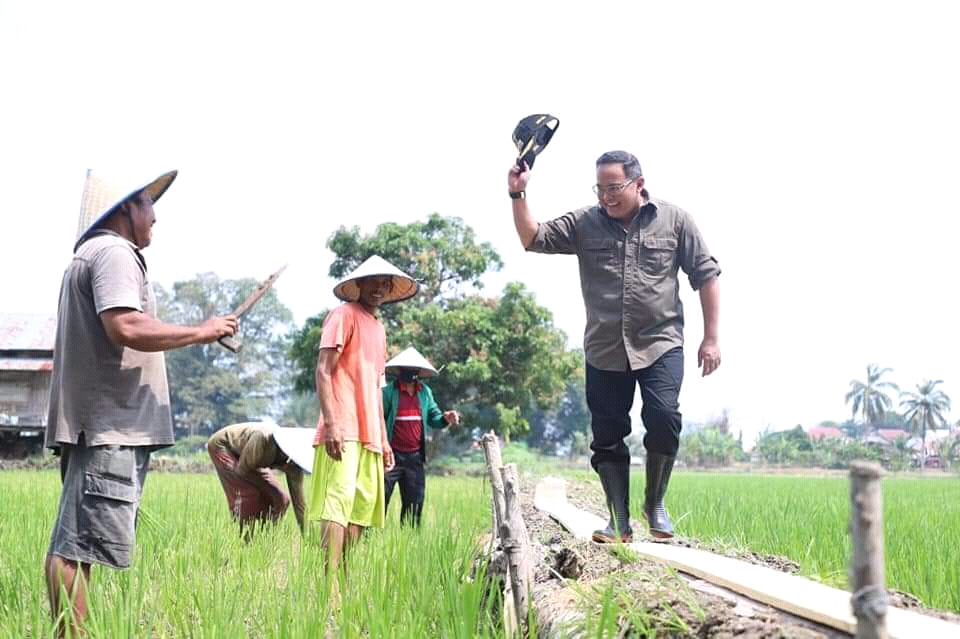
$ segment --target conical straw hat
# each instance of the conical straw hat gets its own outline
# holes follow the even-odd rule
[[[165,193],[177,175],[176,169],[165,173],[148,183],[131,190],[129,186],[122,187],[89,168],[84,186],[77,231],[77,237],[74,250],[93,233],[100,224],[121,204],[139,191],[146,191],[154,203]]]
[[[438,372],[427,359],[422,356],[415,348],[409,347],[388,361],[385,366],[385,373],[391,375],[398,375],[401,368],[411,368],[418,369],[418,376],[422,378],[431,377],[438,374]]]
[[[312,428],[278,427],[273,430],[274,440],[282,452],[307,474],[312,473],[314,454],[313,444],[315,432]]]
[[[382,303],[384,304],[402,301],[411,298],[417,293],[419,286],[415,280],[379,256],[373,255],[361,264],[351,273],[337,283],[333,290],[334,294],[340,299],[347,302],[355,302],[359,300],[359,290],[358,280],[366,277],[381,276],[391,276],[393,280],[393,285],[391,289],[386,295]]]

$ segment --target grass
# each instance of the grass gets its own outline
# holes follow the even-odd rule
[[[641,567],[635,572],[616,571],[587,584],[571,584],[577,595],[577,606],[582,616],[570,624],[569,628],[575,636],[603,638],[625,636],[650,639],[666,636],[677,637],[692,637],[696,632],[689,621],[702,622],[706,617],[706,612],[687,585],[679,579],[673,571],[656,568],[650,572]]]
[[[91,639],[111,637],[171,637],[199,639],[226,637],[323,637],[330,619],[319,549],[307,544],[301,550],[300,537],[291,512],[278,527],[262,530],[249,545],[240,541],[215,475],[153,474],[148,477],[138,530],[138,544],[133,567],[125,572],[95,567],[90,595],[91,615],[88,625]],[[392,504],[387,529],[368,533],[350,556],[348,586],[344,591],[335,634],[340,637],[499,637],[496,623],[481,612],[482,580],[470,578],[479,534],[489,528],[489,488],[473,479],[447,478],[430,482],[423,529],[415,531],[397,526],[398,504]],[[55,472],[15,471],[0,473],[0,490],[6,503],[16,505],[0,522],[0,638],[49,637],[51,628],[41,568],[59,495],[59,479]]]
[[[735,476],[717,474],[677,473],[671,485],[668,506],[681,533],[705,541],[712,541],[769,554],[784,555],[800,563],[802,572],[837,587],[848,588],[848,567],[852,549],[848,533],[849,483],[846,478]],[[926,605],[960,612],[960,564],[955,559],[957,540],[960,536],[960,481],[949,479],[887,478],[882,482],[885,537],[886,578],[888,586],[918,596]],[[634,495],[642,495],[642,477],[634,484]],[[635,499],[634,508],[639,508],[643,502]]]
[[[127,572],[95,568],[91,596],[90,639],[109,637],[181,637],[203,639],[226,637],[323,637],[330,620],[319,552],[310,545],[303,548],[291,512],[278,527],[261,531],[249,546],[240,541],[215,475],[152,473],[148,478],[140,521],[135,565]],[[392,503],[385,530],[369,532],[351,555],[349,582],[338,619],[337,637],[501,637],[498,623],[482,612],[483,584],[470,576],[479,534],[489,531],[489,488],[479,478],[429,477],[423,529],[416,531],[397,527],[399,503]],[[671,484],[668,505],[681,534],[708,542],[788,557],[800,563],[803,573],[844,588],[850,550],[847,532],[848,483],[844,477],[825,478],[716,474],[677,472]],[[883,482],[888,586],[919,596],[928,605],[960,612],[960,565],[953,556],[960,533],[960,480],[888,478]],[[0,493],[9,507],[0,519],[0,639],[49,636],[50,625],[41,568],[58,500],[60,479],[55,471],[0,471]],[[620,600],[615,582],[597,583],[588,636],[615,636],[626,613],[633,628],[652,628],[648,611]],[[633,513],[642,512],[643,470],[633,473]],[[597,484],[593,473],[577,472],[575,477]],[[526,468],[538,475],[552,468]]]
[[[802,574],[840,588],[848,588],[848,572],[852,546],[848,533],[849,483],[846,475],[822,477],[692,472],[674,472],[666,502],[678,534],[712,544],[787,557],[799,563]],[[953,477],[887,477],[882,480],[885,538],[885,567],[888,587],[912,594],[929,606],[960,613],[960,563],[954,559],[960,532],[960,481]],[[642,522],[644,472],[642,466],[631,468],[631,511],[634,521]],[[595,474],[586,470],[566,473],[572,479],[598,484]]]

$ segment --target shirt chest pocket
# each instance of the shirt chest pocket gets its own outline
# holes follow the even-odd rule
[[[600,239],[585,239],[583,242],[583,259],[590,267],[608,270],[619,270],[620,257],[619,243],[613,239],[602,238]]]
[[[650,274],[662,274],[672,267],[677,252],[678,242],[675,237],[667,237],[649,236],[644,238],[641,244],[639,260],[643,270]]]

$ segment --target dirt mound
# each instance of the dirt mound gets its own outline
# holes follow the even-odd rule
[[[748,616],[741,601],[699,588],[683,577],[659,564],[641,559],[627,549],[604,546],[585,540],[575,539],[553,520],[533,506],[533,484],[524,486],[522,494],[523,514],[532,543],[543,546],[538,554],[544,557],[536,571],[537,604],[549,606],[551,615],[572,624],[578,630],[564,629],[563,636],[593,635],[587,627],[613,613],[622,636],[688,637],[702,639],[719,639],[745,637],[791,639],[836,638],[849,636],[790,616],[754,602]],[[756,562],[796,570],[794,561],[759,557]],[[578,484],[576,492],[582,499],[592,488]],[[695,541],[676,542],[685,545],[696,545]],[[603,512],[593,505],[592,512]]]
[[[752,551],[703,542],[697,539],[683,538],[675,538],[665,543],[705,550],[721,555],[735,558],[755,564],[761,565],[792,574],[800,574],[800,564],[785,556],[759,554]],[[601,514],[606,512],[602,489],[598,483],[578,482],[568,488],[568,501],[579,508],[595,513]],[[952,612],[927,607],[914,595],[890,589],[888,593],[890,605],[920,613],[955,623],[960,623],[960,615]]]

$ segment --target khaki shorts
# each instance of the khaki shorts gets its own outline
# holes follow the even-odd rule
[[[311,493],[305,518],[308,523],[316,523],[326,520],[345,526],[353,524],[365,527],[383,527],[385,518],[383,458],[381,454],[365,449],[359,441],[346,441],[340,462],[332,460],[322,445],[316,448],[311,479]]]
[[[52,534],[48,554],[83,563],[96,563],[116,568],[128,568],[135,542],[135,525],[151,449],[147,447],[109,446],[86,447],[82,435],[77,445],[61,444],[61,475],[63,484],[58,513]]]

